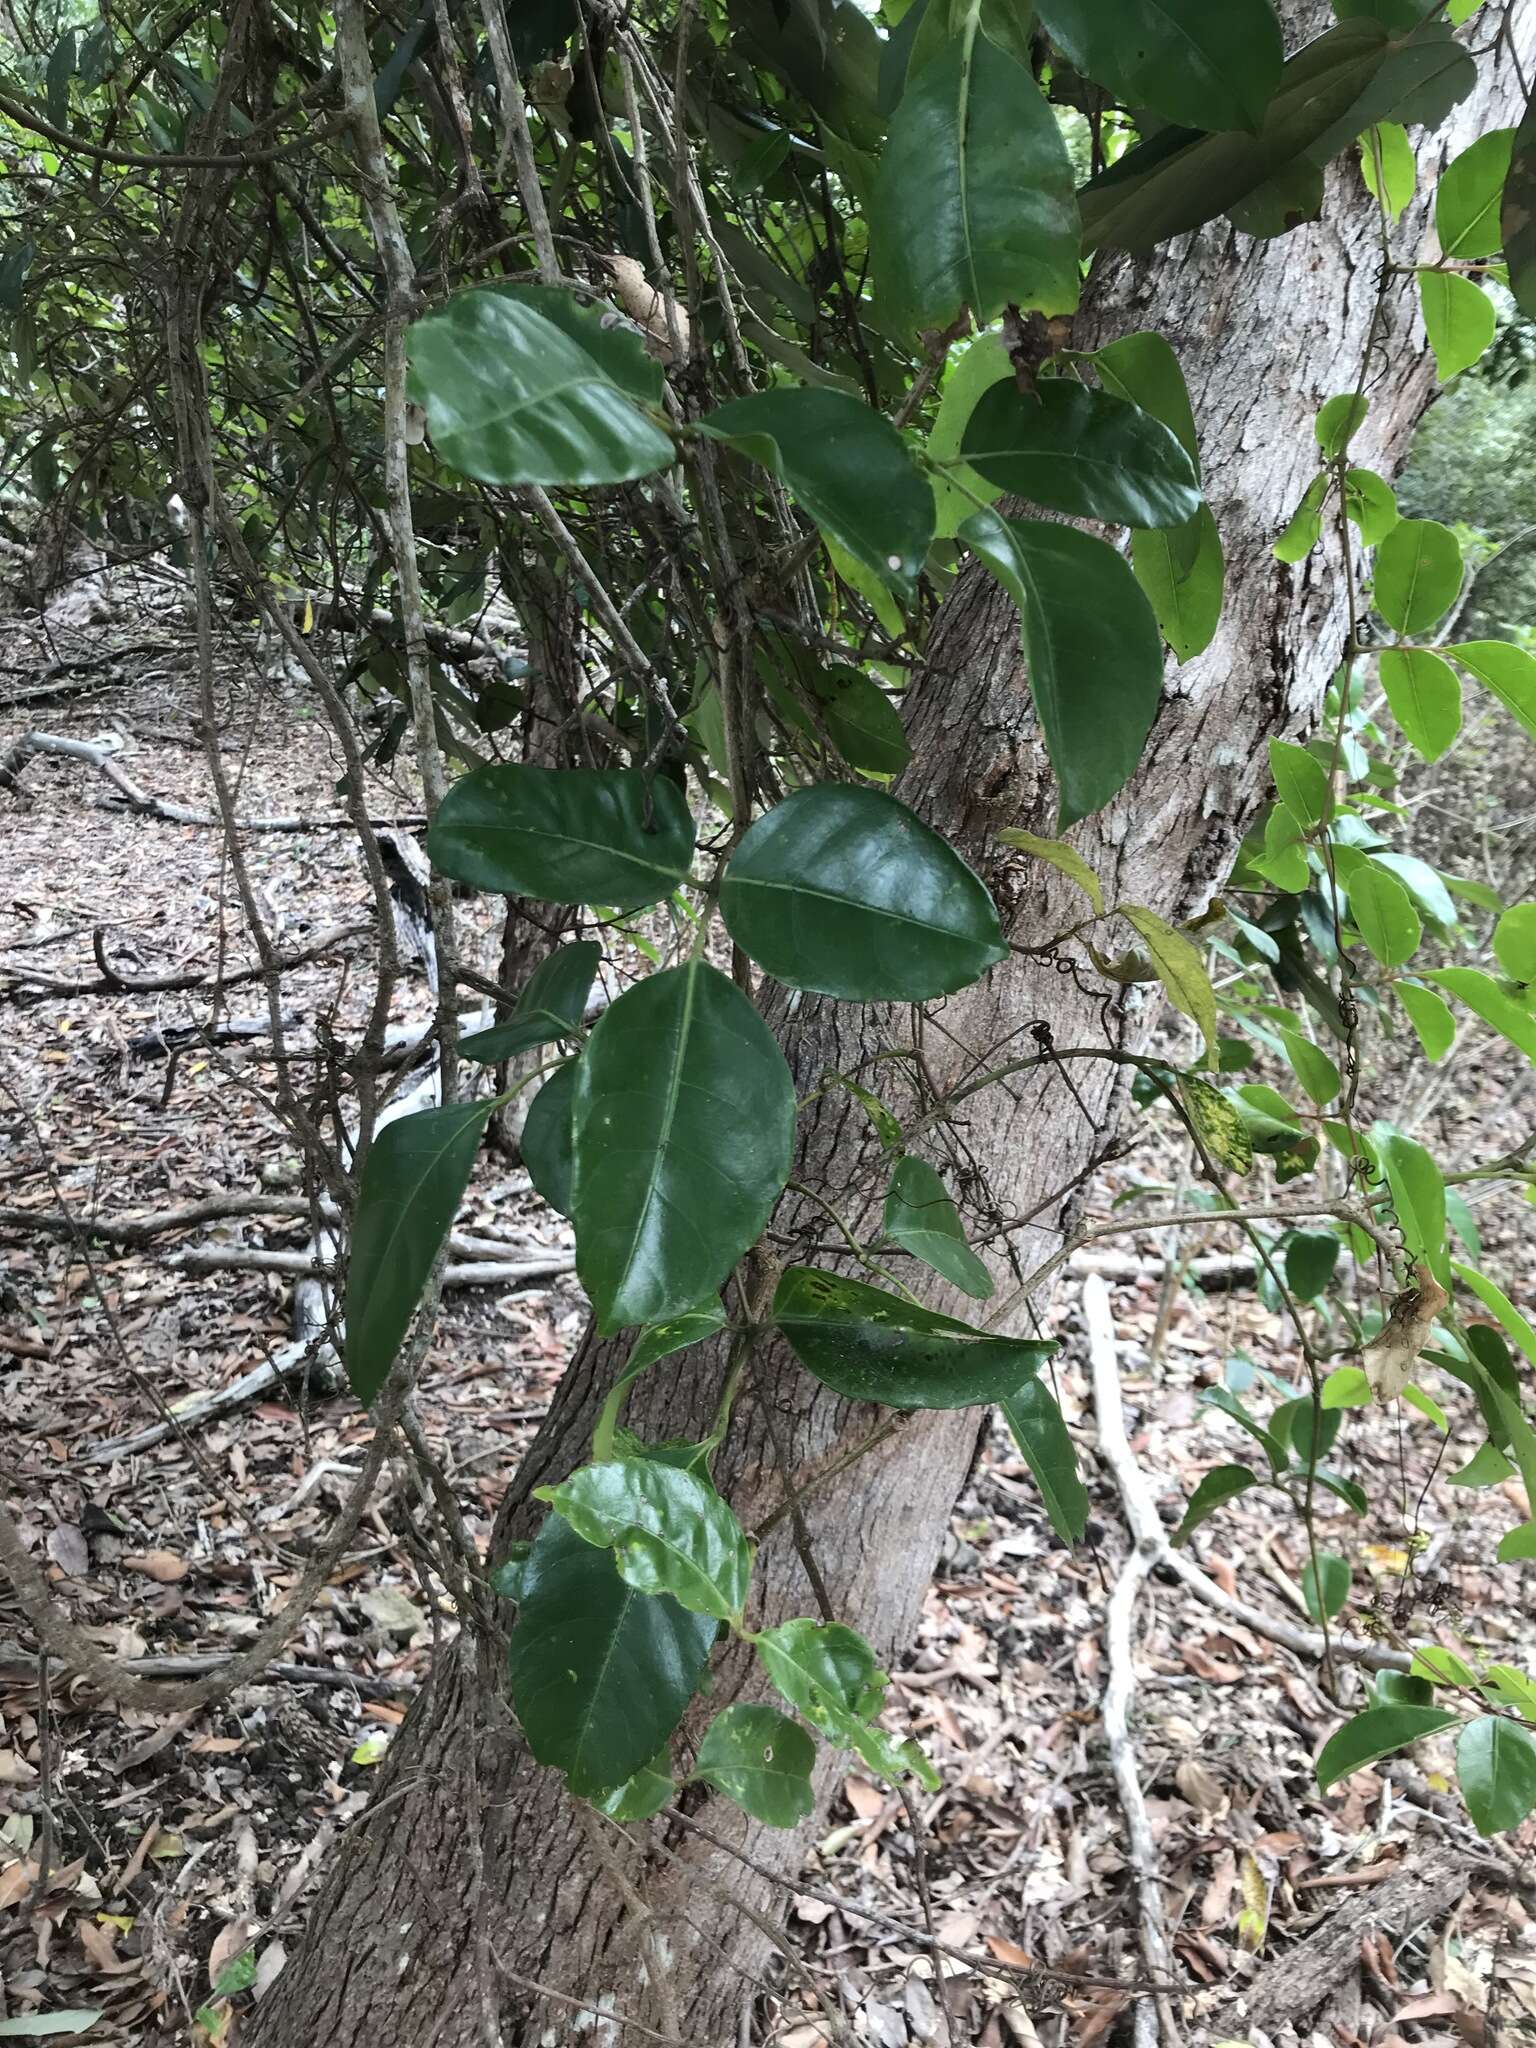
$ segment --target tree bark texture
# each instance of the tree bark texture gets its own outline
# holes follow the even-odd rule
[[[496,2024],[507,2047],[645,2038],[554,1997],[587,2002],[703,2048],[731,2043],[771,1944],[732,1898],[773,1919],[783,1898],[665,1816],[627,1832],[578,1813],[557,1775],[532,1765],[465,1647],[449,1655],[392,1748],[371,1813],[351,1829],[295,1956],[252,2019],[249,2048],[357,2048],[385,2039],[417,2048],[489,2048]],[[1322,399],[1355,388],[1377,303],[1383,252],[1352,153],[1329,172],[1325,219],[1273,242],[1254,241],[1217,222],[1148,259],[1101,262],[1073,328],[1072,346],[1086,349],[1144,327],[1166,335],[1183,365],[1201,434],[1206,488],[1227,551],[1226,609],[1216,641],[1202,658],[1169,668],[1162,707],[1137,778],[1114,804],[1072,834],[1109,898],[1181,919],[1205,908],[1268,784],[1266,738],[1309,733],[1342,648],[1347,620],[1338,536],[1298,566],[1276,563],[1270,547],[1318,465],[1312,419]],[[908,701],[914,758],[899,793],[985,875],[1013,940],[1036,947],[1079,918],[1082,898],[1039,862],[1021,862],[995,841],[1000,826],[1053,832],[1055,797],[1029,696],[1013,606],[973,564],[944,603]],[[916,1042],[941,1087],[989,1050],[1032,1051],[1031,1024],[1047,1023],[1057,1046],[1142,1046],[1155,1010],[1145,995],[1018,956],[927,1016],[770,994],[767,1006],[803,1094],[833,1071],[857,1075],[906,1110],[881,1050]],[[810,1543],[834,1609],[889,1659],[906,1647],[978,1438],[976,1412],[917,1415],[805,1504]],[[1076,1207],[1071,1188],[1113,1128],[1124,1069],[1081,1060],[1070,1071],[1092,1122],[1049,1067],[973,1098],[946,1154],[1000,1217],[1039,1217],[1008,1239],[1025,1271],[1059,1244]],[[784,1496],[777,1442],[802,1486],[871,1431],[878,1413],[838,1400],[773,1348],[756,1357],[715,1476],[749,1531]],[[1393,475],[1433,387],[1410,281],[1391,279],[1366,377],[1372,407],[1352,459]],[[628,1345],[586,1339],[506,1500],[496,1543],[531,1534],[543,1511],[530,1495],[584,1459],[601,1397]],[[834,1199],[856,1229],[875,1231],[884,1178],[864,1111],[834,1086],[803,1116],[798,1178]],[[706,1434],[719,1388],[720,1358],[691,1351],[638,1382],[627,1419],[650,1439]],[[1519,118],[1516,73],[1507,53],[1481,60],[1478,92],[1421,150],[1420,196],[1399,249],[1428,223],[1425,196],[1445,159],[1484,129]],[[761,1545],[748,1620],[754,1627],[818,1609],[788,1518]],[[708,1824],[792,1878],[805,1840],[757,1828],[715,1799]],[[775,1223],[780,1258],[835,1256],[836,1230],[816,1209],[787,1198]],[[708,1711],[755,1689],[751,1665],[727,1657]],[[1282,5],[1292,45],[1326,26],[1325,8]],[[847,1758],[823,1752],[822,1793],[847,1769]],[[960,1306],[914,1267],[935,1307]],[[1031,1333],[1025,1305],[1004,1326]],[[994,1258],[1002,1299],[1011,1276]]]

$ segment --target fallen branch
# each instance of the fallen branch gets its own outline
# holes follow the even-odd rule
[[[162,1263],[169,1269],[199,1276],[223,1272],[251,1271],[321,1278],[334,1277],[338,1269],[334,1261],[315,1255],[314,1251],[288,1251],[249,1247],[197,1247],[167,1254]],[[555,1250],[523,1260],[501,1260],[477,1256],[445,1268],[444,1285],[516,1285],[573,1271],[576,1255],[567,1250]]]
[[[221,975],[217,967],[200,967],[170,975],[133,978],[115,969],[105,955],[105,932],[99,928],[93,933],[93,951],[102,974],[94,981],[49,977],[29,968],[0,962],[0,975],[43,993],[80,995],[190,991],[214,985],[223,990],[260,980],[275,972],[284,972],[317,959],[348,940],[369,932],[371,924],[358,921],[325,929],[315,940],[294,951],[277,954],[271,964],[236,969]]]
[[[328,1666],[289,1662],[275,1662],[265,1665],[258,1678],[249,1682],[310,1683],[353,1690],[366,1697],[390,1697],[416,1689],[400,1681],[349,1672]],[[196,1677],[224,1669],[232,1660],[231,1653],[188,1654],[138,1657],[121,1660],[120,1669],[137,1678],[161,1681]],[[0,1644],[0,1677],[10,1680],[37,1676],[38,1657],[13,1646]]]
[[[1164,1543],[1159,1522],[1156,1535],[1133,1530],[1134,1545],[1117,1578],[1108,1607],[1105,1634],[1107,1673],[1101,1711],[1113,1774],[1125,1819],[1129,1858],[1137,1889],[1140,1947],[1149,1972],[1155,1979],[1173,1976],[1174,1962],[1165,1920],[1157,1853],[1142,1789],[1130,1725],[1130,1711],[1136,1683],[1133,1636],[1134,1611],[1141,1585],[1158,1561]],[[1115,1330],[1105,1281],[1091,1275],[1082,1290],[1101,1452],[1116,1433],[1130,1458],[1124,1434]],[[1180,2048],[1181,2034],[1169,1994],[1160,1992],[1137,2001],[1135,2020],[1136,2048],[1153,2048],[1160,2037],[1165,2048]]]
[[[1153,1553],[1149,1569],[1165,1570],[1178,1577],[1197,1598],[1227,1619],[1235,1621],[1301,1657],[1320,1662],[1326,1649],[1322,1633],[1296,1626],[1223,1591],[1187,1553],[1171,1544],[1144,1477],[1130,1450],[1118,1404],[1118,1374],[1114,1377],[1115,1399],[1110,1402],[1108,1381],[1101,1391],[1096,1370],[1095,1393],[1100,1452],[1116,1483],[1136,1546],[1150,1546]],[[1347,1656],[1368,1669],[1407,1671],[1412,1661],[1408,1654],[1362,1638],[1333,1636],[1331,1644],[1334,1657]],[[1085,1302],[1090,1289],[1103,1291],[1103,1280],[1090,1275],[1084,1286]]]
[[[189,1397],[173,1406],[170,1420],[162,1420],[128,1436],[89,1446],[71,1462],[80,1465],[93,1465],[136,1454],[152,1448],[177,1433],[208,1424],[261,1398],[269,1389],[308,1374],[312,1386],[322,1393],[341,1392],[344,1382],[340,1362],[330,1344],[295,1340],[224,1387]]]

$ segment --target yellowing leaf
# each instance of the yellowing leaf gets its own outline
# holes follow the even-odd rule
[[[1146,907],[1128,904],[1119,911],[1144,940],[1162,985],[1174,1007],[1198,1024],[1204,1038],[1208,1062],[1213,1067],[1217,1061],[1217,1018],[1216,999],[1198,947]]]
[[[1089,899],[1097,915],[1103,916],[1105,907],[1101,883],[1092,869],[1078,852],[1061,841],[1043,838],[1018,828],[999,831],[998,838],[1003,843],[1047,862],[1072,881]]]
[[[1244,1904],[1238,1916],[1237,1931],[1240,1945],[1249,1952],[1257,1951],[1263,1943],[1267,1929],[1269,1905],[1269,1887],[1258,1861],[1250,1852],[1245,1852],[1240,1863],[1240,1886]]]

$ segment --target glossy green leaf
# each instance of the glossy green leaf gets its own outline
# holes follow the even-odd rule
[[[631,1823],[651,1817],[674,1798],[677,1788],[670,1772],[670,1758],[664,1748],[649,1765],[643,1766],[621,1785],[594,1801],[598,1811],[621,1823]]]
[[[1536,1366],[1536,1329],[1517,1309],[1500,1287],[1481,1273],[1460,1263],[1453,1263],[1453,1273],[1473,1291],[1500,1323],[1527,1359]]]
[[[1472,1686],[1476,1682],[1474,1673],[1459,1656],[1439,1644],[1417,1646],[1413,1658],[1413,1675],[1421,1676],[1435,1683]]]
[[[1349,877],[1349,912],[1370,951],[1385,968],[1396,968],[1412,958],[1422,938],[1422,924],[1406,889],[1385,870],[1365,862]]]
[[[1410,1258],[1424,1261],[1444,1287],[1450,1284],[1450,1266],[1446,1243],[1445,1183],[1439,1169],[1424,1147],[1386,1123],[1375,1125],[1371,1134],[1376,1155],[1386,1180]]]
[[[934,504],[931,490],[893,424],[861,401],[831,389],[781,386],[724,404],[698,422],[698,430],[741,451],[778,477],[821,531],[901,596],[913,591],[934,533]]]
[[[1000,842],[1048,863],[1073,882],[1087,898],[1097,916],[1103,916],[1105,907],[1102,885],[1096,875],[1078,851],[1061,841],[1046,839],[1020,828],[1005,828],[996,835]]]
[[[1258,1476],[1247,1466],[1231,1464],[1217,1467],[1203,1475],[1198,1484],[1172,1540],[1176,1547],[1187,1542],[1197,1527],[1224,1505],[1259,1483]]]
[[[1517,1828],[1536,1806],[1536,1742],[1528,1731],[1509,1718],[1481,1715],[1463,1727],[1457,1743],[1457,1779],[1469,1813],[1480,1834],[1487,1836]]]
[[[574,1099],[574,1170],[571,1213],[576,1233],[578,1275],[592,1300],[603,1335],[629,1324],[665,1321],[714,1294],[738,1259],[759,1236],[789,1173],[795,1112],[793,1084],[781,1051],[748,999],[720,972],[696,957],[682,966],[653,973],[621,996],[598,1020],[578,1067]]]
[[[1167,996],[1174,1007],[1197,1024],[1202,1032],[1210,1065],[1216,1065],[1218,1029],[1215,997],[1198,946],[1144,906],[1120,905],[1119,912],[1136,930],[1146,947]]]
[[[1536,739],[1536,657],[1522,649],[1504,641],[1461,642],[1448,650],[1453,660],[1491,691],[1532,737]]]
[[[1313,1301],[1321,1297],[1333,1277],[1340,1249],[1340,1241],[1334,1233],[1321,1231],[1298,1231],[1291,1236],[1285,1247],[1284,1261],[1287,1286],[1302,1301]]]
[[[1078,1543],[1086,1532],[1090,1502],[1079,1472],[1075,1450],[1059,1406],[1045,1381],[1037,1375],[999,1403],[1000,1411],[1039,1489],[1054,1533],[1067,1545]]]
[[[1375,547],[1400,519],[1395,493],[1387,482],[1373,471],[1358,467],[1347,470],[1345,477],[1345,507],[1347,515],[1359,530],[1362,544]]]
[[[1331,1618],[1342,1610],[1348,1598],[1351,1584],[1351,1571],[1347,1561],[1333,1552],[1319,1551],[1314,1562],[1310,1558],[1302,1571],[1301,1586],[1308,1615],[1316,1624]]]
[[[1347,392],[1330,397],[1320,408],[1314,423],[1314,434],[1325,461],[1336,461],[1344,452],[1363,424],[1369,412],[1369,399],[1360,392]]]
[[[1450,528],[1428,519],[1403,519],[1388,532],[1376,551],[1372,597],[1378,613],[1397,631],[1412,638],[1424,634],[1445,614],[1460,593],[1463,570],[1460,544]]]
[[[1279,1027],[1278,1032],[1288,1060],[1303,1088],[1317,1106],[1325,1107],[1336,1098],[1342,1086],[1339,1070],[1327,1053],[1298,1032]]]
[[[1014,378],[1014,369],[1000,336],[996,332],[981,335],[951,362],[945,376],[939,405],[926,445],[927,458],[937,469],[933,481],[937,538],[952,538],[979,503],[990,504],[1001,494],[1001,488],[958,462],[965,428],[979,398],[990,385]]]
[[[699,1685],[719,1625],[710,1616],[691,1612],[669,1597],[642,1593],[620,1578],[612,1551],[586,1543],[560,1516],[551,1514],[540,1529],[526,1566],[518,1613],[509,1644],[509,1671],[514,1710],[537,1760],[563,1770],[578,1796],[599,1797],[622,1786],[658,1755]]]
[[[1175,432],[1199,473],[1198,437],[1186,383],[1176,353],[1162,334],[1146,330],[1123,336],[1095,351],[1090,360],[1103,385],[1114,395],[1144,409]]]
[[[1462,691],[1455,670],[1436,653],[1414,648],[1383,648],[1378,656],[1378,673],[1391,712],[1406,738],[1423,759],[1434,763],[1448,750],[1460,731],[1462,719]]]
[[[1536,902],[1526,902],[1512,907],[1502,914],[1495,927],[1492,940],[1495,956],[1506,974],[1515,982],[1528,985],[1536,982]]]
[[[767,1704],[741,1703],[727,1707],[710,1725],[700,1745],[691,1777],[724,1794],[756,1820],[777,1828],[793,1828],[814,1810],[811,1775],[815,1762],[815,1745],[799,1723]]]
[[[1427,1735],[1455,1724],[1457,1717],[1453,1712],[1427,1705],[1396,1704],[1373,1707],[1347,1721],[1326,1743],[1316,1765],[1319,1789],[1325,1791],[1340,1780]]]
[[[436,451],[453,467],[486,483],[561,486],[614,484],[646,475],[674,461],[673,441],[656,420],[639,410],[629,390],[614,379],[616,344],[605,342],[603,361],[572,336],[563,308],[559,325],[538,308],[547,296],[491,288],[465,291],[410,326],[410,397],[426,411]]]
[[[1272,777],[1281,800],[1304,827],[1314,827],[1321,823],[1331,808],[1328,776],[1321,762],[1303,747],[1272,738],[1268,742],[1268,755]]]
[[[1493,977],[1479,969],[1467,968],[1424,970],[1422,977],[1454,996],[1525,1054],[1532,1062],[1536,1062],[1536,1017],[1513,1000]]]
[[[1285,53],[1279,24],[1267,0],[1129,0],[1039,0],[1037,11],[1053,41],[1080,71],[1129,108],[1149,108],[1163,119],[1196,129],[1257,128],[1281,76]]]
[[[1289,1465],[1289,1454],[1285,1443],[1255,1418],[1227,1386],[1216,1385],[1203,1390],[1202,1401],[1228,1416],[1263,1448],[1273,1473],[1280,1474]]]
[[[555,1040],[577,1038],[581,1032],[587,1003],[604,950],[598,941],[578,940],[558,948],[539,963],[520,994],[509,1021],[461,1039],[458,1050],[464,1057],[485,1064],[496,1063]]]
[[[1436,186],[1435,226],[1445,258],[1464,261],[1495,255],[1501,247],[1500,209],[1515,133],[1511,127],[1487,131],[1452,161]]]
[[[1271,1429],[1281,1441],[1289,1444],[1301,1466],[1315,1466],[1332,1448],[1337,1439],[1343,1419],[1340,1410],[1328,1408],[1309,1394],[1280,1404],[1271,1416]]]
[[[1237,231],[1262,239],[1274,239],[1322,216],[1325,193],[1324,173],[1317,167],[1299,159],[1289,163],[1229,207],[1228,218]]]
[[[891,123],[871,206],[870,255],[879,304],[889,322],[908,331],[949,326],[966,306],[980,329],[1011,304],[1052,314],[1071,312],[1078,303],[1080,230],[1072,169],[1060,130],[1029,68],[979,35],[980,0],[968,0],[938,55],[912,75]]]
[[[1526,1673],[1508,1664],[1490,1664],[1483,1674],[1482,1687],[1486,1694],[1497,1702],[1514,1706],[1528,1722],[1536,1722],[1536,1682]],[[1459,1678],[1458,1682],[1466,1683],[1466,1679]]]
[[[884,1235],[966,1294],[978,1299],[988,1299],[994,1291],[994,1283],[986,1267],[966,1242],[959,1215],[936,1170],[926,1161],[910,1155],[897,1162],[886,1198],[883,1221]]]
[[[1366,1374],[1360,1367],[1342,1366],[1332,1370],[1324,1381],[1321,1393],[1320,1405],[1324,1409],[1370,1405],[1374,1399],[1374,1391]]]
[[[901,1297],[850,1278],[811,1268],[791,1268],[781,1276],[774,1299],[773,1319],[799,1360],[818,1380],[846,1398],[903,1409],[944,1409],[992,1403],[1018,1391],[1056,1349],[1055,1345],[995,1335],[923,1309]]]
[[[1192,659],[1212,644],[1223,611],[1225,564],[1219,532],[1210,507],[1203,505],[1186,528],[1133,530],[1131,541],[1131,561],[1134,574],[1147,597],[1166,642],[1180,663]],[[1181,566],[1181,551],[1189,556],[1187,566]]]
[[[935,1791],[940,1781],[915,1741],[899,1741],[874,1724],[873,1717],[881,1710],[887,1681],[866,1641],[853,1630],[841,1624],[819,1624],[807,1619],[794,1619],[762,1632],[752,1640],[771,1682],[805,1720],[839,1746],[851,1749],[878,1775],[896,1784],[909,1773]]]
[[[619,1375],[606,1396],[593,1434],[592,1455],[595,1462],[604,1462],[614,1457],[617,1427],[632,1383],[654,1364],[719,1334],[729,1320],[719,1301],[710,1301],[677,1317],[642,1328]]]
[[[1395,224],[1414,196],[1417,182],[1417,167],[1412,146],[1404,128],[1396,122],[1379,122],[1367,131],[1360,141],[1362,175],[1367,188],[1383,208],[1389,221]]]
[[[691,1612],[729,1621],[739,1617],[745,1602],[751,1562],[749,1547],[735,1515],[706,1480],[674,1466],[646,1459],[622,1457],[581,1467],[557,1487],[535,1490],[588,1543],[614,1552],[618,1572],[625,1583],[647,1594],[667,1594]]]
[[[983,883],[950,847],[893,797],[867,787],[826,783],[792,793],[753,824],[727,865],[719,897],[722,916],[733,938],[759,966],[787,985],[858,1001],[924,1001],[968,985],[1007,956],[995,908]]]
[[[1009,381],[992,385],[982,395],[967,424],[961,443],[966,462],[989,480],[1036,503],[1068,514],[1139,527],[1179,526],[1193,517],[1201,503],[1195,464],[1173,430],[1151,414],[1103,390],[1092,390],[1066,377],[1042,380],[1037,396],[1027,396]]]
[[[1438,382],[1444,383],[1479,360],[1493,341],[1497,322],[1493,299],[1469,277],[1448,271],[1424,268],[1417,273],[1421,308],[1428,340],[1436,361]]]
[[[447,1237],[471,1173],[481,1137],[496,1102],[488,1099],[399,1117],[380,1131],[367,1155],[353,1228],[347,1278],[345,1355],[348,1380],[360,1400],[370,1403],[383,1386],[442,1244]]]
[[[961,536],[1004,586],[1017,605],[1030,685],[1060,792],[1059,830],[1101,809],[1134,774],[1161,697],[1163,656],[1155,617],[1126,560],[1103,540],[1066,525],[1036,520],[1009,520],[992,510],[975,513],[961,528]]]
[[[898,711],[874,679],[853,668],[839,667],[816,674],[810,681],[829,735],[846,763],[863,772],[888,778],[899,774],[911,759],[911,749]]]
[[[1445,1475],[1447,1484],[1477,1489],[1500,1484],[1515,1476],[1516,1469],[1507,1456],[1493,1443],[1489,1442],[1482,1445],[1469,1461],[1457,1471]]]
[[[1536,93],[1532,94],[1513,142],[1511,158],[1502,194],[1500,230],[1503,250],[1509,274],[1509,286],[1521,313],[1528,319],[1536,318]]]
[[[1454,1014],[1440,996],[1431,989],[1401,980],[1393,984],[1393,994],[1407,1015],[1427,1059],[1434,1065],[1449,1051],[1456,1034]]]
[[[548,769],[532,765],[497,763],[477,768],[453,785],[438,810],[427,839],[428,857],[441,872],[480,889],[565,904],[601,904],[630,912],[672,893],[688,875],[694,851],[694,825],[684,796],[673,782],[631,769]]]
[[[574,1165],[574,1133],[573,1120],[578,1061],[572,1061],[557,1069],[541,1086],[530,1102],[519,1143],[520,1153],[536,1192],[555,1213],[568,1218],[571,1214]]]
[[[1317,545],[1321,537],[1323,511],[1332,480],[1325,470],[1312,479],[1288,522],[1274,543],[1272,551],[1277,559],[1288,564],[1300,561]]]

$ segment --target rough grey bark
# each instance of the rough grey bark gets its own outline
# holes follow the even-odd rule
[[[484,1699],[465,1651],[450,1657],[392,1749],[372,1818],[354,1827],[313,1913],[305,1942],[255,2017],[250,2048],[343,2048],[387,2038],[422,2048],[486,2048],[491,2008],[508,2048],[575,2039],[594,2022],[534,1984],[704,2045],[730,2042],[769,1943],[728,1897],[774,1915],[782,1902],[705,1843],[663,1820],[620,1835],[581,1820],[555,1778],[523,1761],[505,1711]],[[1322,398],[1355,387],[1377,297],[1381,245],[1354,166],[1332,170],[1325,221],[1273,243],[1256,243],[1217,224],[1146,261],[1102,264],[1072,335],[1081,348],[1145,326],[1170,338],[1187,375],[1228,564],[1226,616],[1210,652],[1170,675],[1142,769],[1118,802],[1072,835],[1110,896],[1180,918],[1205,907],[1267,785],[1266,737],[1304,733],[1314,724],[1346,630],[1337,545],[1293,569],[1274,562],[1269,547],[1315,469],[1312,418]],[[1053,831],[1054,799],[1018,654],[1014,612],[984,575],[968,568],[943,608],[909,706],[915,758],[900,793],[988,877],[1014,940],[1037,946],[1078,916],[1069,885],[997,847],[998,826]],[[889,1658],[906,1646],[978,1434],[974,1412],[918,1416],[806,1506],[812,1544],[834,1606]],[[1047,1070],[978,1097],[958,1133],[1001,1214],[1040,1218],[1011,1240],[1025,1269],[1058,1244],[1075,1206],[1071,1188],[1114,1125],[1117,1068],[1083,1061],[1072,1073],[1097,1129]],[[1059,1045],[1141,1045],[1152,1013],[1138,995],[1111,1003],[1045,961],[1015,960],[932,1013],[921,1044],[941,1087],[980,1053],[1047,1023]],[[874,1413],[836,1400],[776,1351],[765,1352],[743,1392],[716,1477],[747,1528],[782,1496],[773,1436],[787,1444],[801,1484],[870,1431]],[[1393,474],[1432,387],[1410,291],[1394,282],[1368,373],[1372,407],[1355,459]],[[588,1339],[574,1361],[502,1513],[497,1542],[528,1534],[539,1519],[530,1493],[582,1459],[618,1350]],[[807,1000],[771,1011],[802,1091],[831,1069],[861,1071],[882,1047],[913,1044],[915,1016]],[[803,1119],[802,1178],[843,1198],[857,1223],[872,1142],[861,1110],[834,1089]],[[694,1354],[640,1382],[630,1420],[649,1437],[704,1434],[712,1415],[719,1366]],[[752,1622],[817,1611],[787,1522],[761,1546]],[[1518,113],[1513,66],[1488,59],[1476,98],[1423,150],[1425,178],[1450,149]],[[796,1870],[802,1843],[752,1827],[717,1801],[710,1824],[783,1873]],[[822,1219],[790,1209],[775,1225],[800,1245],[832,1235]],[[712,1708],[751,1685],[751,1671],[728,1659]],[[1293,42],[1318,28],[1324,9],[1286,7]],[[475,1870],[484,1868],[482,1965],[477,1969]],[[624,2029],[603,2022],[594,2037],[619,2041]]]

